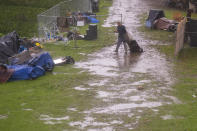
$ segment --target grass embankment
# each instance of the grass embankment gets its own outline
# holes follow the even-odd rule
[[[197,97],[196,99],[197,93],[197,48],[193,48],[186,45],[178,57],[174,57],[174,48],[175,44],[174,40],[170,39],[171,45],[160,45],[155,46],[155,47],[167,56],[169,60],[170,60],[174,63],[175,67],[174,68],[176,75],[177,79],[176,83],[175,83],[172,88],[176,91],[174,91],[174,96],[178,98],[178,99],[182,101],[182,104],[176,104],[164,106],[160,108],[160,110],[157,115],[152,115],[146,116],[142,118],[138,128],[135,130],[140,131],[196,131],[197,129]],[[152,39],[161,40],[161,44],[162,44],[163,40],[168,40],[168,35],[169,35],[173,34],[168,32],[163,31],[144,29],[144,33],[150,38],[151,37]],[[172,18],[172,13],[173,15],[174,10],[165,10],[166,15],[168,18]],[[163,116],[167,116],[165,115],[170,115],[170,119],[164,120],[160,117]],[[197,18],[195,13],[192,17]],[[160,36],[164,37],[162,38],[158,37]]]
[[[3,0],[2,2],[1,0],[0,11],[0,33],[5,34],[6,34],[15,30],[22,36],[29,37],[31,37],[37,34],[37,14],[38,14],[46,10],[62,0]]]
[[[74,87],[81,85],[85,87],[90,88],[87,81],[95,78],[86,72],[81,72],[81,70],[73,67],[73,65],[67,65],[63,66],[55,67],[53,73],[48,73],[44,76],[34,80],[12,82],[0,85],[0,129],[3,131],[57,131],[68,130],[73,129],[67,124],[71,121],[75,121],[79,120],[81,116],[79,112],[88,108],[95,104],[92,99],[95,94],[87,90],[82,92],[74,89]],[[78,48],[73,48],[75,43],[71,42],[68,46],[64,46],[64,44],[56,43],[45,44],[45,50],[49,51],[54,58],[56,58],[70,55],[74,57],[74,59],[78,61],[87,57],[86,55],[114,42],[114,34],[110,33],[110,28],[105,28],[100,25],[104,22],[102,21],[99,25],[99,30],[98,39],[94,41],[87,41],[83,40],[77,41]],[[61,118],[65,116],[70,116],[70,120],[62,120],[63,123],[55,124],[57,125],[44,124],[45,121],[40,120],[40,115],[47,115],[51,117],[57,117]],[[98,14],[108,14],[108,7],[112,4],[112,0],[105,1],[101,0],[100,11]],[[77,108],[77,111],[69,111],[68,108]],[[61,122],[56,120],[50,120],[53,122]],[[104,20],[107,17],[103,17],[99,20]]]

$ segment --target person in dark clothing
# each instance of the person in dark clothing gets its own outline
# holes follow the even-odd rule
[[[187,11],[187,15],[186,15],[188,22],[191,18],[191,14],[192,16],[193,10],[192,9],[188,9]]]
[[[192,9],[188,9],[187,12],[186,16],[187,20],[187,23],[185,27],[185,31],[184,42],[188,42],[190,38],[189,39],[189,34],[187,33],[188,31],[188,27],[189,29],[188,24],[190,22],[193,11]]]
[[[117,31],[116,31],[118,34],[118,39],[116,48],[115,52],[118,52],[118,50],[121,44],[123,43],[125,51],[126,53],[127,51],[127,46],[125,40],[125,38],[124,38],[127,32],[126,33],[126,29],[125,26],[120,23],[122,22],[117,22],[118,27],[117,25]]]

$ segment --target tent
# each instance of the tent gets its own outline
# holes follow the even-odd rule
[[[162,10],[152,9],[149,11],[149,15],[147,20],[146,21],[146,27],[151,28],[155,27],[154,26],[154,21],[160,18],[165,17],[164,11]]]
[[[8,57],[10,57],[18,53],[19,45],[19,38],[18,34],[14,31],[15,32],[12,32],[8,34],[7,35],[0,38],[0,63],[5,63],[3,64],[7,63]]]

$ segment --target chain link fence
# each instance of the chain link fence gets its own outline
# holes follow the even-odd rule
[[[92,0],[68,0],[61,2],[48,10],[38,15],[37,14],[38,26],[38,30],[39,38],[46,38],[44,37],[51,35],[49,36],[53,36],[58,32],[59,32],[57,20],[58,17],[71,17],[76,15],[73,13],[86,12],[92,13]]]
[[[97,15],[93,13],[92,12],[92,0],[68,0],[62,2],[58,4],[46,11],[42,13],[37,16],[38,22],[38,32],[40,40],[41,41],[49,42],[52,41],[57,41],[59,36],[65,45],[67,45],[70,43],[76,47],[78,46],[82,47],[83,46],[97,46],[102,45],[103,41],[108,41],[110,42],[115,39],[110,36],[114,36],[114,32],[116,29],[116,23],[117,21],[122,22],[122,14]],[[91,45],[82,44],[84,45],[79,45],[79,43],[86,43],[91,40],[98,40]],[[78,40],[86,40],[83,42],[78,42]],[[69,32],[70,34],[71,32],[70,39],[68,39]]]

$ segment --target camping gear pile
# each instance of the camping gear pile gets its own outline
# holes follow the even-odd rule
[[[4,83],[8,81],[25,80],[34,79],[44,75],[46,71],[52,71],[55,65],[55,64],[52,58],[49,53],[44,51],[41,44],[37,42],[32,42],[26,39],[20,39],[17,33],[15,31],[7,35],[0,38],[0,61],[0,83]],[[72,60],[72,64],[74,64],[74,59],[71,57],[66,57],[67,59],[64,58],[63,62],[59,62],[58,64],[63,64],[61,63],[67,64],[71,64],[71,58]]]
[[[163,10],[159,10],[151,9],[149,13],[149,15],[146,21],[146,27],[153,29],[159,29],[163,30],[172,31],[172,32],[176,31],[177,27],[177,23],[178,24],[176,21],[172,20],[170,20],[166,18],[164,13]]]

